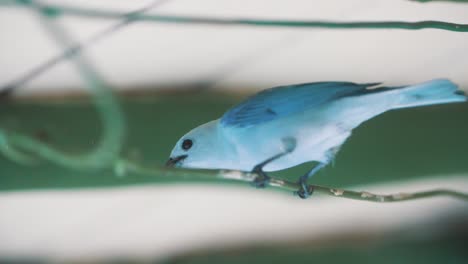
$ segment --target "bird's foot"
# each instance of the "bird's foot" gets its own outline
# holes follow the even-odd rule
[[[300,186],[298,190],[294,192],[294,194],[299,196],[300,198],[305,199],[309,197],[313,194],[314,189],[312,185],[308,185],[306,179],[305,180],[302,176],[298,182],[298,183]]]
[[[260,168],[253,168],[255,169],[251,172],[258,174],[257,175],[252,183],[251,183],[254,187],[259,188],[265,188],[269,182],[270,181],[270,177]]]

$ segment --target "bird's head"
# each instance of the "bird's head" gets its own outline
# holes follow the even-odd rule
[[[217,127],[217,119],[195,128],[180,138],[174,147],[166,164],[166,166],[170,167],[193,168],[207,168],[205,169],[215,168],[216,161],[220,159],[219,155],[220,151],[223,147],[221,140],[220,142]]]

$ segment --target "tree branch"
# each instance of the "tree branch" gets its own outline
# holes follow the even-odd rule
[[[115,163],[114,169],[116,174],[122,177],[130,173],[134,173],[160,177],[172,177],[177,176],[187,178],[201,178],[199,179],[213,178],[223,180],[231,180],[245,182],[253,182],[258,175],[254,173],[232,170],[199,170],[150,168],[140,165],[128,160],[122,159]],[[444,189],[438,189],[409,193],[383,194],[376,194],[365,191],[355,191],[310,184],[307,189],[313,192],[341,198],[374,202],[384,203],[406,201],[434,197],[445,196],[466,201],[468,202],[468,193],[459,192],[454,190]],[[301,186],[297,183],[274,177],[271,178],[267,185],[279,189],[289,191],[297,191]]]

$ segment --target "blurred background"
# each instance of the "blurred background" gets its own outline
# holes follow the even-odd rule
[[[1,48],[0,53],[0,148],[0,261],[109,262],[116,261],[186,263],[250,262],[267,263],[292,262],[347,263],[467,263],[466,242],[468,238],[468,202],[446,197],[441,197],[389,204],[372,203],[318,195],[303,201],[291,193],[272,189],[258,190],[245,183],[177,176],[173,178],[137,173],[119,173],[110,166],[97,169],[73,169],[37,158],[29,166],[13,160],[3,133],[24,135],[69,154],[85,153],[99,145],[103,127],[87,87],[90,77],[77,71],[72,60],[66,59],[34,76],[41,65],[64,51],[66,47],[56,42],[29,1],[0,1]],[[348,22],[353,21],[415,21],[432,20],[468,24],[468,3],[458,1],[352,0],[274,1],[182,0],[136,1],[74,1],[56,0],[39,3],[68,9],[70,13],[49,9],[49,21],[60,27],[73,42],[85,43],[83,50],[89,64],[117,95],[118,105],[122,108],[126,131],[119,156],[152,167],[162,166],[178,138],[195,126],[220,117],[227,109],[252,93],[277,85],[322,81],[382,82],[386,85],[405,85],[442,77],[450,79],[468,92],[468,33],[436,29],[411,30],[397,29],[343,29],[275,27],[134,21],[97,37],[124,19],[106,19],[103,10],[125,13],[146,8],[144,14],[227,19],[302,20]],[[335,163],[314,176],[313,183],[334,187],[382,193],[412,192],[436,188],[448,188],[468,193],[468,104],[450,104],[388,112],[360,126],[342,148]],[[313,163],[273,174],[293,181]],[[72,8],[87,9],[88,16],[72,12]],[[33,76],[25,82],[23,76]]]

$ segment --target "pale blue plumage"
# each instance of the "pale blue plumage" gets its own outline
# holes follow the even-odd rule
[[[249,98],[245,101],[234,107],[224,114],[220,121],[222,125],[226,126],[243,127],[255,125],[305,111],[347,96],[354,96],[367,93],[369,92],[368,88],[378,85],[380,83],[359,84],[348,82],[318,82],[314,83],[308,83],[295,85],[275,87],[263,91]]]

